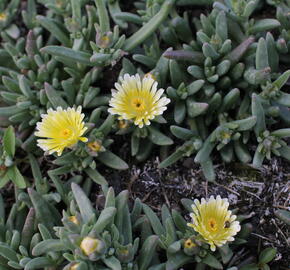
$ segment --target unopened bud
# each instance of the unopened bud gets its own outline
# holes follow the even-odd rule
[[[79,225],[79,222],[77,218],[75,217],[77,216],[71,216],[67,219],[70,219],[68,220],[74,223],[74,224]]]
[[[88,256],[92,254],[93,253],[98,250],[101,243],[101,241],[97,239],[89,237],[85,237],[82,241],[80,245],[80,247],[84,254]]]

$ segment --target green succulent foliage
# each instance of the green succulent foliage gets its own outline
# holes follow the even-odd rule
[[[260,256],[259,254],[258,262],[256,263],[249,264],[245,265],[240,268],[242,270],[266,270],[271,269],[269,265],[267,264],[270,262],[275,258],[277,252],[275,248],[273,248],[269,247],[261,251]]]
[[[186,156],[196,155],[194,161],[201,164],[202,170],[206,178],[211,181],[215,180],[212,158],[212,151],[216,148],[224,162],[230,162],[236,159],[244,163],[249,163],[253,160],[253,166],[260,167],[265,157],[271,158],[270,152],[288,159],[288,145],[282,138],[268,134],[266,130],[272,130],[272,126],[277,123],[289,123],[288,105],[288,94],[280,90],[289,78],[289,71],[279,75],[279,48],[271,33],[267,33],[265,38],[261,38],[256,43],[254,36],[247,37],[249,31],[243,26],[249,20],[252,13],[248,12],[248,16],[234,17],[234,13],[227,8],[222,8],[223,4],[215,3],[215,8],[208,17],[201,15],[200,20],[194,22],[198,30],[195,40],[183,46],[183,50],[169,50],[164,53],[165,57],[169,59],[169,70],[172,86],[167,88],[167,93],[174,104],[174,121],[179,125],[186,122],[187,128],[175,125],[171,126],[171,132],[177,138],[186,141],[183,145],[177,148],[175,152],[161,162],[160,167],[163,168]],[[248,148],[252,131],[259,142],[253,158]],[[235,3],[241,10],[254,1],[242,4],[242,1]],[[277,132],[287,138],[287,128]],[[255,106],[256,94],[261,101],[260,106]],[[262,32],[269,30],[265,28],[258,31]],[[187,74],[193,75],[193,81]],[[228,6],[230,1],[225,1]],[[282,156],[279,151],[283,152]]]
[[[15,16],[17,15],[18,7],[19,9],[20,0],[14,0],[10,1],[6,0],[2,0],[0,4],[0,24],[1,38],[4,40],[13,42],[15,40],[20,37],[20,30],[18,26],[14,23]]]
[[[52,107],[48,97],[53,88],[48,84],[50,83],[56,87],[60,87],[58,63],[47,55],[41,54],[39,50],[43,43],[41,34],[36,38],[32,31],[30,31],[27,37],[26,42],[22,37],[18,40],[15,46],[9,43],[5,43],[4,46],[6,50],[10,55],[14,65],[15,69],[3,69],[1,73],[2,75],[2,89],[0,94],[2,100],[9,106],[5,107],[3,105],[0,109],[0,115],[7,118],[11,123],[19,125],[19,131],[23,131],[32,127],[40,120],[40,115],[45,112],[47,108]],[[65,103],[60,96],[59,101],[60,106],[65,104]],[[46,84],[44,88],[44,83]]]
[[[287,0],[267,0],[267,3],[270,5],[272,5],[277,7],[287,5],[288,2],[289,4],[289,1]]]
[[[86,6],[86,14],[81,14],[82,6],[80,1],[71,1],[72,10],[71,17],[65,19],[66,32],[60,31],[55,32],[56,26],[52,21],[47,21],[47,26],[43,25],[51,34],[61,42],[66,47],[58,46],[50,46],[43,48],[44,52],[57,56],[63,57],[69,61],[73,61],[79,63],[89,66],[98,66],[103,67],[107,65],[114,65],[127,52],[132,50],[153,34],[153,33],[167,16],[173,4],[174,0],[168,0],[164,2],[159,11],[136,32],[127,38],[124,34],[120,35],[119,28],[127,28],[126,17],[116,16],[121,13],[118,1],[109,2],[107,7],[103,1],[95,0],[95,6]],[[111,30],[109,18],[109,11],[114,21],[117,25]],[[70,32],[70,37],[65,33]],[[49,20],[45,18],[38,18],[40,19]],[[66,44],[63,41],[69,40]]]
[[[186,6],[195,5],[193,6],[200,5],[210,5],[215,1],[213,0],[199,0],[201,1],[195,0],[178,0],[176,4],[179,6]]]
[[[136,157],[137,161],[143,161],[147,159],[150,155],[153,149],[154,145],[163,146],[172,145],[173,143],[171,138],[163,134],[160,130],[160,124],[154,123],[149,126],[144,127],[141,129],[137,127],[131,123],[125,123],[126,127],[119,127],[125,124],[119,122],[115,125],[117,130],[116,134],[121,135],[131,134],[131,155]],[[160,117],[158,120],[162,123],[166,122],[164,118]]]
[[[155,260],[158,237],[149,232],[147,227],[140,224],[143,222],[140,220],[142,207],[140,200],[135,201],[132,212],[129,211],[128,202],[128,191],[123,191],[116,197],[112,188],[108,189],[104,204],[98,205],[94,208],[84,192],[77,184],[72,184],[72,194],[70,205],[67,211],[63,211],[62,225],[54,228],[57,239],[47,238],[37,244],[32,250],[33,256],[41,256],[50,257],[55,253],[57,257],[62,254],[63,258],[58,263],[66,269],[71,269],[72,266],[77,265],[77,269],[91,269],[95,268],[102,269],[147,269],[152,265]],[[98,241],[97,248],[93,249],[91,253],[85,252],[82,242],[87,236]],[[141,237],[134,238],[136,230],[140,231]],[[71,216],[75,218],[73,223]]]
[[[49,266],[57,266],[60,257],[55,256],[49,257],[41,257],[35,258],[32,253],[33,248],[42,240],[48,238],[52,238],[51,232],[53,226],[59,224],[60,216],[54,205],[58,201],[59,203],[60,197],[55,195],[47,194],[43,196],[31,189],[28,190],[29,195],[23,192],[16,193],[19,199],[13,204],[9,213],[5,214],[6,209],[1,195],[0,200],[1,217],[0,222],[0,262],[1,268],[6,270],[15,269],[44,269]],[[28,207],[24,207],[26,203]]]
[[[290,10],[290,5],[289,1],[272,1],[276,6],[276,17],[278,21],[279,21],[281,25],[279,29],[280,34],[276,42],[276,47],[279,53],[279,57],[280,61],[287,64],[289,61],[288,52],[290,48],[289,47],[289,43],[290,37],[289,35],[290,23],[288,14]]]
[[[25,188],[26,186],[26,181],[17,167],[18,166],[17,161],[15,158],[16,144],[20,143],[15,141],[17,140],[16,139],[14,130],[12,126],[9,126],[3,133],[2,129],[0,132],[1,136],[0,157],[0,188],[1,188],[6,185],[9,181],[11,181],[19,188]]]
[[[228,19],[223,11],[218,12],[215,9],[208,18],[201,14],[201,28],[197,33],[197,40],[192,42],[190,46],[184,44],[184,50],[167,51],[164,56],[171,59],[169,64],[172,87],[167,88],[167,95],[175,102],[174,111],[174,116],[175,122],[179,124],[183,122],[186,116],[193,118],[204,114],[208,111],[213,112],[220,106],[223,98],[228,93],[228,89],[232,89],[236,88],[243,89],[248,89],[248,84],[244,81],[243,76],[246,64],[240,61],[243,57],[250,45],[254,42],[254,38],[250,37],[241,43],[236,45],[232,41],[228,35]],[[238,100],[238,94],[236,90],[229,95],[233,95],[225,111],[233,107]],[[189,78],[188,74],[193,76]],[[213,25],[212,21],[216,22]],[[184,83],[185,81],[190,83]]]
[[[243,134],[247,134],[247,131],[251,129],[256,123],[256,117],[249,117],[245,119],[221,123],[209,136],[203,143],[200,136],[198,135],[197,130],[190,130],[178,127],[179,126],[171,126],[171,130],[174,135],[181,139],[185,139],[187,141],[170,156],[161,163],[159,167],[165,167],[184,156],[189,156],[196,152],[196,155],[194,161],[201,164],[201,167],[206,178],[210,181],[215,181],[215,176],[211,154],[215,147],[220,153],[222,159],[226,162],[230,162],[235,154],[242,162],[248,163],[251,159],[250,154],[244,146],[242,140]]]
[[[275,213],[276,217],[277,217],[286,224],[289,225],[290,225],[290,211],[286,210],[277,210]]]
[[[226,0],[219,2],[214,2],[213,7],[226,12],[228,16],[233,23],[230,31],[238,30],[239,28],[243,30],[246,34],[246,35],[250,35],[265,31],[269,31],[276,28],[280,26],[280,22],[275,19],[261,19],[255,20],[250,17],[256,9],[263,6],[262,1],[258,0]],[[237,37],[242,37],[237,31]]]

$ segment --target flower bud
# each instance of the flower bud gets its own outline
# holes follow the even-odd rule
[[[79,265],[81,264],[78,263],[74,263],[70,266],[69,270],[77,270]]]
[[[87,143],[88,148],[92,151],[94,152],[98,152],[102,150],[102,144],[98,141],[95,141]]]
[[[120,247],[116,249],[116,253],[117,257],[121,262],[126,263],[127,263],[133,260],[134,256],[133,252],[133,248],[132,245],[131,245],[124,247]]]
[[[119,120],[118,123],[118,128],[120,129],[124,129],[128,127],[128,121],[124,120]]]
[[[88,256],[95,252],[99,252],[102,248],[103,247],[103,243],[98,239],[90,237],[85,237],[82,241],[80,245],[80,247],[84,254]]]
[[[68,220],[77,225],[79,225],[79,222],[76,216],[71,216],[67,219],[70,219]]]
[[[198,253],[199,251],[199,247],[196,242],[191,238],[189,238],[185,240],[183,244],[185,254],[189,255],[190,256],[191,256]]]
[[[2,164],[1,166],[0,164],[0,176],[2,176],[6,173],[7,169],[7,167],[6,166]]]
[[[7,14],[3,12],[1,13],[0,14],[0,21],[6,21],[7,17]]]

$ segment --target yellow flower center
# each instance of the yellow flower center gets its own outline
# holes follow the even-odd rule
[[[100,151],[102,146],[99,142],[95,141],[93,142],[89,142],[87,145],[90,149],[91,150],[95,152],[96,152]]]
[[[196,246],[196,245],[191,239],[187,239],[184,243],[184,248],[191,248]]]
[[[4,13],[0,13],[0,21],[5,21],[7,17],[7,14],[3,12]]]
[[[71,134],[72,133],[71,130],[66,128],[66,129],[61,130],[60,135],[62,138],[68,138]]]
[[[142,100],[139,98],[135,98],[132,100],[132,104],[134,108],[138,111],[143,111],[145,107],[144,104],[143,100]]]
[[[214,218],[210,218],[208,222],[209,226],[211,231],[216,231],[217,229],[217,222]]]
[[[70,216],[68,219],[72,222],[77,225],[79,224],[79,222],[76,217],[77,216]]]

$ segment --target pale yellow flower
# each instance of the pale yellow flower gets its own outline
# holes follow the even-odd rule
[[[83,122],[84,114],[81,113],[81,105],[77,109],[73,108],[69,108],[65,110],[60,107],[55,110],[49,109],[46,114],[41,115],[42,121],[37,123],[37,131],[35,132],[35,136],[47,138],[45,139],[37,139],[38,146],[51,154],[55,152],[60,156],[63,152],[64,148],[74,146],[79,140],[87,143],[87,138],[82,137],[87,128],[85,127]]]
[[[150,76],[145,76],[142,80],[138,74],[131,76],[125,73],[124,78],[120,78],[121,84],[117,83],[115,85],[116,90],[112,90],[112,97],[109,104],[112,107],[107,110],[112,114],[120,115],[119,120],[133,120],[135,125],[139,126],[141,129],[144,125],[150,125],[150,120],[154,119],[158,115],[162,115],[167,108],[166,105],[171,101],[165,97],[161,97],[164,91],[163,89],[157,89],[157,82]]]
[[[194,200],[194,204],[192,206],[193,211],[190,215],[192,219],[192,223],[188,223],[188,226],[192,227],[195,231],[199,233],[205,241],[209,244],[212,251],[216,251],[216,246],[222,246],[227,242],[234,241],[234,237],[240,230],[240,225],[238,221],[236,221],[236,216],[231,214],[233,213],[228,210],[229,204],[227,199],[222,199],[219,195],[215,199],[212,195],[207,202],[203,197],[200,202],[199,200]]]

